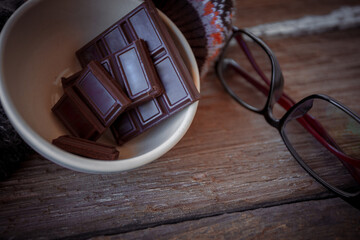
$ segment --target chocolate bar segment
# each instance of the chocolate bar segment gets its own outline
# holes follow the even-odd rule
[[[131,101],[131,103],[127,108],[132,108],[148,101],[160,95],[165,91],[161,83],[144,41],[140,39],[133,42],[129,45],[121,50],[114,53],[100,60],[102,67],[115,79],[117,83]],[[75,82],[74,78],[79,74],[77,73],[72,76],[62,79],[63,87],[71,86]]]
[[[132,109],[131,109],[122,114],[111,126],[112,132],[116,140],[118,145],[122,145],[122,144],[139,135],[143,132],[149,129],[153,126],[157,124],[162,120],[167,118],[169,115],[164,109],[161,105],[160,102],[155,99]]]
[[[81,64],[83,65],[92,60],[99,60],[119,50],[125,43],[129,44],[133,39],[143,39],[147,45],[156,70],[165,90],[164,94],[144,104],[131,109],[127,115],[132,117],[126,118],[133,123],[127,125],[130,131],[131,126],[137,126],[130,135],[124,133],[124,127],[120,123],[125,121],[121,117],[111,127],[114,134],[119,144],[136,136],[167,118],[171,115],[198,100],[200,96],[196,88],[192,78],[181,57],[170,35],[152,2],[147,0],[83,47],[77,51],[77,56]],[[121,38],[121,44],[117,45],[113,43]]]
[[[98,119],[92,112],[88,106],[82,101],[72,88],[68,88],[58,102],[53,106],[52,110],[53,112],[68,130],[72,135],[83,138],[87,139],[96,140],[103,134],[106,129],[103,125]]]
[[[116,78],[127,94],[128,98],[133,101],[133,106],[136,106],[162,94],[164,91],[155,68],[153,64],[144,41],[140,39],[133,42],[125,48],[109,56],[110,59],[113,63],[115,75],[119,75]]]
[[[73,87],[79,94],[92,111],[99,119],[105,127],[111,126],[109,125],[115,121],[115,120],[127,107],[131,102],[122,90],[117,87],[114,83],[114,81],[109,74],[98,62],[92,61],[82,73],[76,81]]]
[[[107,145],[84,139],[67,135],[63,135],[52,141],[54,145],[68,152],[82,156],[94,159],[105,160],[114,160],[118,159],[119,153],[114,146]]]
[[[111,127],[113,135],[116,140],[118,145],[122,145],[122,144],[143,132],[141,125],[137,120],[138,119],[135,114],[134,110],[129,110],[121,115],[113,124]]]
[[[55,114],[72,135],[86,139],[95,140],[99,138],[104,132],[127,107],[131,102],[120,88],[116,84],[104,67],[97,62],[91,61],[83,71],[68,78],[63,78],[62,82],[65,93],[52,109]]]

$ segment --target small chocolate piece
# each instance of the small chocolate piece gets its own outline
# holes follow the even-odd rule
[[[67,135],[63,135],[52,141],[54,145],[68,152],[82,156],[94,159],[107,160],[115,160],[119,157],[119,153],[114,146],[107,145],[84,139]]]
[[[159,123],[180,110],[198,100],[200,96],[196,88],[192,78],[182,59],[178,50],[156,9],[151,1],[145,1],[113,25],[83,47],[76,52],[77,56],[82,66],[86,65],[90,60],[100,60],[118,51],[127,46],[136,39],[143,39],[146,43],[156,70],[166,92],[160,96],[134,108],[121,115],[111,127],[113,133],[119,144],[120,144],[138,135],[153,126]]]
[[[98,119],[92,112],[88,106],[82,101],[72,88],[67,88],[64,94],[57,103],[53,106],[52,111],[69,131],[72,135],[83,138],[92,140],[96,140],[103,134],[106,129],[103,125]]]
[[[127,107],[131,102],[124,92],[115,85],[113,80],[109,74],[98,62],[93,61],[88,64],[87,68],[86,68],[75,82],[73,86],[74,89],[88,106],[92,111],[99,119],[105,127],[109,127],[115,120]]]

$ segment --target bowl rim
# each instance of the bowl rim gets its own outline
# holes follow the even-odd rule
[[[5,48],[8,39],[15,24],[20,20],[24,13],[28,11],[45,0],[30,1],[26,2],[15,11],[6,22],[0,34],[0,98],[1,103],[6,114],[10,122],[22,139],[38,153],[47,159],[59,165],[76,171],[88,173],[112,173],[130,170],[136,168],[154,161],[174,147],[182,138],[186,133],[192,122],[198,107],[199,100],[180,111],[186,111],[184,118],[180,125],[172,136],[153,149],[141,155],[132,158],[109,161],[91,159],[75,155],[67,152],[55,146],[46,140],[32,129],[24,120],[16,109],[7,91],[7,86],[3,72],[4,68],[4,51],[1,50]],[[199,70],[193,53],[189,44],[184,36],[176,26],[166,15],[159,11],[160,16],[166,25],[168,25],[179,39],[182,44],[192,68],[190,71],[198,91],[200,91],[200,81]]]

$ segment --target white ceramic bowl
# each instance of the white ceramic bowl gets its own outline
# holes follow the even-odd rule
[[[62,76],[68,76],[81,69],[74,52],[142,2],[138,0],[50,0],[29,0],[12,15],[1,32],[0,41],[0,95],[2,104],[11,122],[17,131],[28,144],[44,157],[60,165],[77,171],[95,173],[106,173],[123,171],[138,167],[157,159],[171,149],[183,136],[189,128],[197,109],[197,103],[191,105],[145,133],[118,148],[120,152],[119,160],[111,161],[95,160],[82,157],[66,152],[52,145],[51,141],[59,136],[68,133],[51,112],[51,108],[62,94],[62,90],[60,80]],[[160,14],[180,49],[182,56],[192,75],[197,88],[200,89],[198,68],[190,47],[181,33],[171,21],[164,15]],[[115,144],[109,131],[98,141]]]

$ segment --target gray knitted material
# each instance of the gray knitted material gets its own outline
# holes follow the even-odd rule
[[[18,167],[19,163],[25,159],[31,151],[30,147],[27,146],[20,137],[12,126],[7,117],[0,103],[0,167],[0,180],[3,180],[9,177],[14,170]],[[0,30],[2,29],[5,23],[10,16],[23,2],[23,0],[2,0],[0,3]]]
[[[1,151],[0,158],[0,180],[7,179],[5,178],[9,177],[13,170],[16,169],[19,163],[26,158],[26,157],[31,151],[29,147],[23,141],[12,126],[9,121],[1,105],[0,106],[0,153]]]

